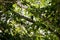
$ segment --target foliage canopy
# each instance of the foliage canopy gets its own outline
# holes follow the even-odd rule
[[[58,0],[0,0],[0,40],[60,40],[60,1]]]

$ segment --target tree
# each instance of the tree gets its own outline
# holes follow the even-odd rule
[[[59,6],[60,2],[59,0],[1,0],[0,3],[0,39],[3,40],[60,40],[60,13],[59,15],[60,11],[60,7],[59,9],[60,5]]]

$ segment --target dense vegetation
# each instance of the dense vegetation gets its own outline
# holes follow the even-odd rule
[[[0,0],[0,40],[60,40],[60,1],[58,0]]]

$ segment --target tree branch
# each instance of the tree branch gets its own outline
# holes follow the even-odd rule
[[[20,13],[17,13],[13,11],[13,13],[21,18],[22,18],[30,22],[35,23],[35,21],[29,18],[19,14]]]

